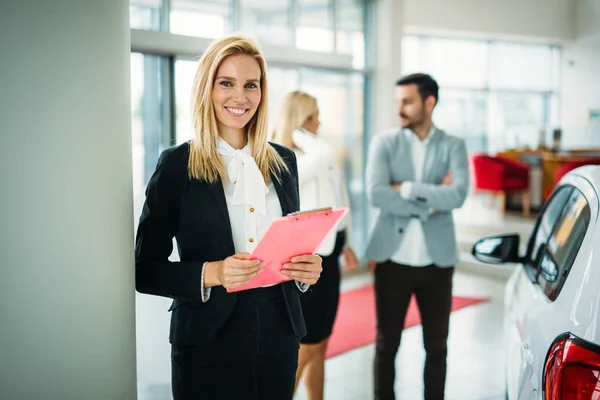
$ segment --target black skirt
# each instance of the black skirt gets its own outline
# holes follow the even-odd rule
[[[231,315],[223,327],[208,344],[195,346],[172,346],[172,387],[174,400],[228,400],[232,399],[265,400],[292,400],[298,359],[299,341],[292,328],[280,284],[274,286],[243,291],[237,294],[237,303]]]
[[[334,249],[331,255],[321,257],[323,270],[319,279],[316,284],[311,286],[308,291],[300,296],[304,316],[307,330],[307,335],[299,340],[304,344],[317,344],[330,336],[336,315],[339,302],[340,286],[340,271],[339,258],[346,242],[346,235],[345,231],[340,231],[337,235]]]

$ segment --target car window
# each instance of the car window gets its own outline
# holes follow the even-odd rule
[[[546,295],[551,300],[555,300],[559,294],[565,282],[582,243],[590,221],[591,211],[586,199],[580,191],[575,189],[571,194],[555,226],[542,254],[538,278],[538,282]]]
[[[537,275],[537,269],[540,264],[544,248],[552,232],[554,227],[562,212],[565,204],[573,190],[573,186],[563,186],[554,193],[545,206],[536,224],[532,235],[529,242],[524,264],[526,270],[533,280]]]

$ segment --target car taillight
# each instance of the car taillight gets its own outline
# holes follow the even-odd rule
[[[556,339],[549,352],[545,363],[543,385],[546,400],[600,400],[600,347],[583,340],[571,334],[564,334]]]

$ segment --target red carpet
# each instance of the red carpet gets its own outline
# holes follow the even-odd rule
[[[335,356],[351,350],[374,342],[376,335],[375,303],[373,286],[369,285],[358,289],[348,291],[341,294],[337,317],[333,327],[333,331],[328,345],[327,358]],[[420,324],[420,317],[414,296],[409,306],[405,321],[405,328]],[[486,298],[474,298],[453,296],[452,311],[486,301]]]

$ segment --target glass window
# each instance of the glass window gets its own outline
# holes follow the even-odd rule
[[[290,16],[291,0],[280,0],[276,1],[262,0],[240,0],[240,26],[241,30],[256,37],[262,43],[267,43],[277,45],[293,45],[292,40],[292,30],[290,22]]]
[[[562,58],[561,49],[556,46],[552,46],[552,59],[550,64],[552,71],[551,77],[552,81],[552,85],[550,89],[553,91],[559,91],[561,88],[561,68]]]
[[[550,142],[548,137],[540,139],[540,131],[556,125],[559,121],[559,103],[561,51],[559,47],[536,44],[520,44],[490,41],[421,36],[404,36],[402,44],[402,74],[421,72],[430,73],[440,84],[440,103],[436,112],[435,121],[441,128],[466,139],[468,151],[499,151],[509,148],[536,147]],[[465,114],[470,114],[472,119],[464,119]]]
[[[426,66],[420,61],[419,56],[419,50],[421,41],[419,37],[415,36],[405,36],[402,41],[401,48],[402,55],[401,60],[401,66],[403,75],[409,74],[411,73],[422,72],[422,68],[426,68]]]
[[[341,54],[353,55],[353,67],[359,69],[363,68],[365,63],[365,58],[364,17],[365,10],[363,1],[357,0],[337,0],[335,4],[336,10],[336,40],[337,52]]]
[[[417,43],[405,38],[403,42],[403,57],[414,59],[403,64],[414,68],[405,70],[404,73],[424,72],[432,75],[438,82],[440,86],[482,88],[486,86],[487,80],[487,54],[488,48],[486,42],[480,41],[463,40],[440,38],[420,38]]]
[[[555,300],[559,294],[565,282],[585,236],[591,216],[590,208],[585,198],[581,192],[575,189],[569,198],[560,219],[556,225],[548,241],[540,267],[540,272],[538,281],[547,297],[551,300]]]
[[[314,51],[329,52],[334,52],[334,46],[333,19],[329,0],[297,0],[296,13],[297,18],[296,39],[296,46],[301,49]]]
[[[488,130],[490,138],[490,150],[498,150],[508,148],[518,148],[526,146],[536,148],[539,141],[539,130],[546,126],[548,105],[547,95],[532,93],[519,93],[491,92],[489,106],[489,125]]]
[[[176,134],[176,143],[179,144],[189,140],[193,137],[193,124],[191,108],[192,88],[196,72],[198,65],[198,61],[186,60],[177,60],[175,63],[175,102]]]
[[[134,29],[159,30],[161,27],[161,16],[162,10],[161,6],[162,2],[161,0],[130,0],[130,27]]]
[[[439,104],[435,107],[434,118],[437,124],[444,129],[448,133],[460,137],[464,139],[469,152],[486,151],[487,147],[486,123],[487,105],[487,96],[486,92],[473,90],[463,90],[441,89],[439,96]]]
[[[230,4],[229,0],[171,0],[170,25],[170,33],[207,38],[218,38],[230,31],[230,23],[231,17]]]
[[[343,167],[347,183],[351,206],[352,218],[352,236],[350,240],[356,251],[362,252],[368,231],[367,220],[367,206],[363,181],[364,159],[363,154],[364,138],[363,91],[364,79],[362,74],[352,74],[331,72],[319,70],[303,69],[300,74],[300,83],[301,89],[316,97],[319,105],[321,126],[318,133],[326,138],[338,151],[339,162]]]
[[[292,91],[297,90],[299,86],[299,73],[297,69],[290,69],[275,67],[269,67],[268,72],[268,111],[270,127],[269,128],[270,133],[275,122],[281,106],[286,95]]]
[[[521,44],[494,42],[490,48],[490,87],[497,88],[527,90],[546,90],[551,91],[553,88],[553,70],[557,61],[560,62],[560,59],[556,57],[554,48],[550,46],[546,46],[529,44]]]
[[[544,208],[540,217],[539,217],[529,242],[528,247],[525,264],[527,272],[535,275],[535,271],[542,258],[546,244],[552,232],[555,225],[561,214],[565,204],[573,191],[573,187],[566,186],[559,189],[550,199]]]
[[[134,203],[134,215],[136,223],[139,216],[144,199],[144,192],[146,184],[154,171],[160,153],[170,145],[169,136],[169,116],[166,110],[166,101],[163,88],[167,60],[159,56],[145,55],[134,52],[131,56],[131,88],[132,122],[132,140]]]

